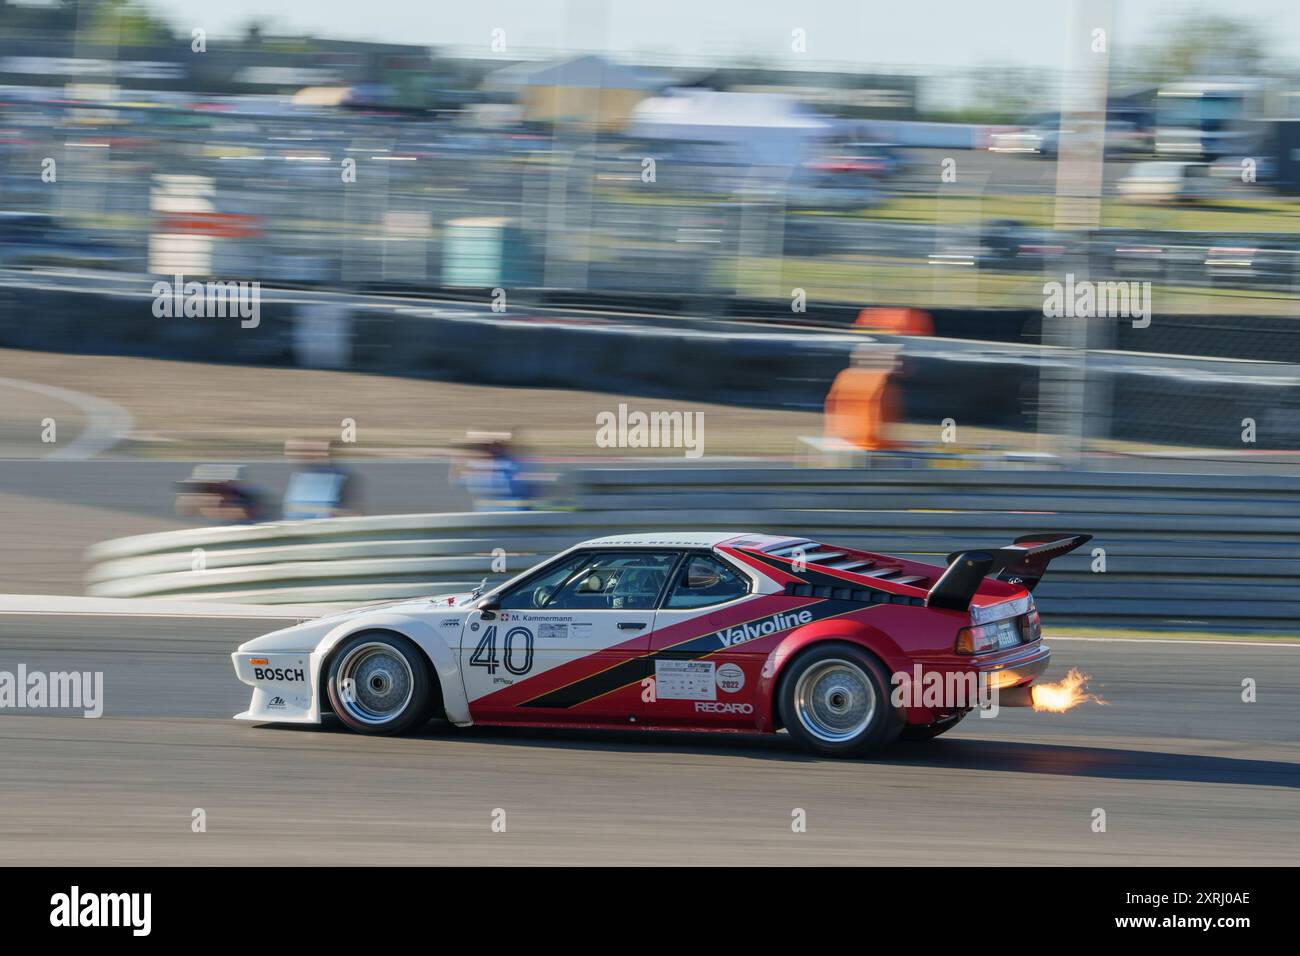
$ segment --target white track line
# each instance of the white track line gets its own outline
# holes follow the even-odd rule
[[[85,460],[113,447],[125,438],[134,426],[134,418],[121,406],[93,395],[44,384],[0,377],[0,386],[33,392],[78,408],[85,416],[85,427],[72,441],[55,449],[44,458],[58,460]]]
[[[0,595],[0,615],[47,616],[95,616],[196,618],[219,619],[314,619],[336,610],[307,605],[248,605],[150,599],[132,599],[45,595]]]
[[[1300,643],[1288,643],[1282,642],[1218,640],[1171,638],[1069,637],[1071,636],[1044,635],[1044,641],[1077,641],[1092,642],[1158,644],[1167,645],[1203,645],[1245,647],[1288,648],[1300,648]]]
[[[314,619],[340,609],[308,605],[250,605],[173,601],[158,599],[132,599],[45,595],[0,595],[0,615],[49,616],[190,617],[218,619]],[[1048,634],[1043,637],[1045,641],[1066,641],[1156,644],[1179,646],[1192,645],[1279,648],[1300,648],[1300,643],[1165,638],[1086,637]]]

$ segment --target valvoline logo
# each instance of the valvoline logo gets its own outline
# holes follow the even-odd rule
[[[780,612],[772,616],[721,630],[715,633],[722,647],[730,647],[781,631],[790,629],[811,622],[813,618],[812,611],[800,610],[792,612]]]

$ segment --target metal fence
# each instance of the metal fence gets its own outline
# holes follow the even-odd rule
[[[603,534],[674,529],[760,531],[795,534],[943,564],[943,556],[956,549],[998,546],[1030,531],[1093,533],[1089,549],[1057,560],[1038,592],[1044,613],[1059,622],[1170,627],[1188,630],[1240,629],[1293,630],[1300,613],[1300,486],[1290,477],[1144,474],[1035,471],[701,469],[591,469],[580,474],[582,511],[414,515],[340,519],[166,532],[106,542],[90,549],[89,594],[106,597],[169,597],[254,603],[355,604],[465,589],[516,573],[571,544]]]
[[[1187,308],[1183,288],[1202,296],[1243,287],[1265,297],[1293,297],[1300,288],[1300,242],[1295,235],[1199,234],[1161,229],[1162,213],[1126,217],[1149,227],[1104,230],[1090,236],[1063,235],[1009,218],[993,194],[940,192],[933,172],[939,157],[916,152],[897,173],[866,188],[860,202],[838,190],[803,188],[796,172],[750,166],[709,145],[650,142],[612,135],[542,135],[345,114],[268,116],[102,108],[90,119],[73,109],[11,105],[6,121],[24,136],[1,144],[0,209],[51,213],[81,236],[113,241],[118,267],[145,268],[151,239],[162,227],[151,199],[167,176],[201,177],[211,188],[211,214],[255,217],[255,235],[213,236],[210,224],[187,223],[186,244],[210,244],[212,274],[284,281],[449,286],[459,284],[444,272],[447,225],[468,219],[503,219],[519,225],[521,241],[541,263],[533,282],[501,281],[486,284],[632,293],[661,290],[789,299],[797,286],[813,301],[1042,308],[1042,285],[1084,262],[1094,278],[1148,280],[1165,287],[1163,312]],[[1044,187],[1046,164],[1000,166],[997,191]],[[38,176],[46,159],[57,162],[57,179],[47,184]],[[907,209],[878,215],[877,207],[892,199],[907,199]],[[657,161],[653,182],[643,179],[645,159]],[[76,248],[47,252],[76,259]],[[342,168],[348,159],[356,163],[350,179]]]

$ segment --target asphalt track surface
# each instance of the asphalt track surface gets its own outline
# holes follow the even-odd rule
[[[323,729],[244,724],[228,718],[246,706],[248,693],[231,672],[228,654],[240,642],[280,622],[106,617],[0,617],[0,670],[103,670],[106,705],[101,719],[51,712],[0,712],[0,864],[420,864],[597,863],[610,864],[1100,864],[1293,865],[1300,840],[1300,647],[1056,641],[1053,675],[1073,663],[1093,675],[1108,706],[1085,706],[1063,717],[1009,709],[993,720],[970,719],[941,740],[899,746],[876,760],[824,760],[801,753],[786,736],[698,735],[679,733],[430,728],[410,738],[368,738],[329,725]],[[1241,681],[1258,681],[1258,703],[1241,702]],[[195,807],[206,811],[206,833],[191,831]],[[1106,810],[1106,832],[1092,832],[1094,809]],[[796,807],[806,812],[806,833],[791,830]],[[505,833],[491,829],[495,810],[505,810]]]

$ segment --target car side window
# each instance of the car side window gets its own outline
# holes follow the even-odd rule
[[[604,551],[590,554],[586,563],[553,594],[545,606],[549,609],[566,610],[650,610],[654,608],[680,553],[661,551],[626,552]]]
[[[500,608],[515,610],[530,610],[542,608],[561,585],[565,583],[583,564],[589,561],[592,556],[588,553],[580,553],[560,562],[530,578],[503,595],[500,601]]]
[[[721,561],[713,557],[704,555],[694,555],[689,557],[679,573],[675,584],[665,605],[666,609],[690,609],[722,603],[743,596],[749,592],[749,581]]]

